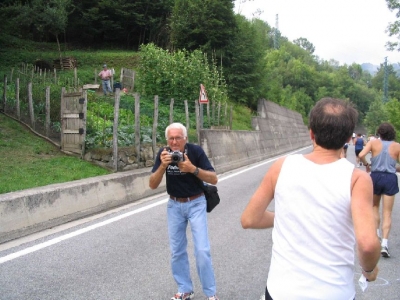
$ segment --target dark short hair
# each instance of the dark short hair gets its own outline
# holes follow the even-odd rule
[[[396,134],[394,127],[389,123],[385,122],[386,123],[382,123],[378,128],[377,132],[381,139],[382,140],[388,141],[392,141],[395,140]]]
[[[358,118],[358,113],[351,103],[344,100],[332,98],[321,98],[312,109],[309,116],[309,126],[314,134],[316,144],[326,149],[333,149],[337,150],[342,148],[352,135]]]

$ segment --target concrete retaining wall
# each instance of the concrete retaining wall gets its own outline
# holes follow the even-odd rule
[[[149,190],[148,185],[151,168],[132,171],[101,176],[59,184],[54,184],[42,187],[24,190],[0,195],[0,243],[1,243],[87,216],[112,208],[133,202],[151,195],[165,191],[165,179],[156,190]]]
[[[165,191],[165,178],[157,190],[149,190],[148,183],[152,168],[146,168],[59,184],[57,184],[0,195],[0,243],[14,239],[122,205]],[[310,145],[311,143],[307,129],[303,122],[300,114],[283,108],[272,102],[261,100],[258,106],[258,116],[252,120],[255,131],[202,130],[200,135],[202,147],[208,155],[218,174],[244,166],[281,154]]]
[[[311,144],[309,132],[303,121],[302,117],[299,113],[289,110],[269,101],[260,100],[258,104],[258,116],[252,119],[252,125],[257,131],[205,130],[201,130],[201,145],[212,162],[218,174],[223,173],[230,170],[241,167],[307,146]]]

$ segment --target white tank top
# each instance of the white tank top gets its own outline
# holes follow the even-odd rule
[[[272,233],[273,242],[271,264],[268,277],[267,286],[273,300],[310,300],[314,299],[335,300],[349,300],[355,298],[354,275],[354,257],[355,239],[350,205],[351,201],[351,181],[354,165],[346,159],[341,159],[333,163],[321,165],[312,162],[298,154],[289,156],[284,160],[275,190],[275,214],[274,227]]]

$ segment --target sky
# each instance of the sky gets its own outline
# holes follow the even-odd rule
[[[276,27],[276,15],[278,15],[278,27],[282,35],[286,37],[291,41],[301,37],[305,38],[315,46],[315,55],[324,60],[334,59],[342,65],[355,63],[359,64],[370,63],[378,66],[385,61],[386,56],[389,64],[400,63],[400,51],[386,51],[385,44],[389,41],[396,41],[395,37],[391,39],[385,31],[390,22],[396,21],[395,12],[391,12],[387,7],[385,0],[235,0],[235,12],[244,15],[250,20],[258,9],[262,12],[257,18],[267,22],[272,27]]]

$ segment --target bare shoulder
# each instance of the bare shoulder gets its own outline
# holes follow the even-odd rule
[[[270,173],[277,174],[279,174],[280,171],[285,160],[286,160],[287,156],[285,156],[278,159],[278,160],[273,163],[270,169]]]
[[[395,147],[395,149],[399,150],[400,152],[400,143],[396,142],[395,142],[391,145]]]
[[[265,175],[263,179],[264,182],[269,182],[274,188],[276,184],[278,178],[283,164],[286,158],[286,156],[280,158],[271,165],[271,166]]]
[[[280,167],[283,165],[283,164],[287,157],[288,156],[285,156],[280,158],[273,164]]]
[[[365,171],[360,169],[354,168],[353,174],[352,177],[352,189],[355,188],[359,187],[363,188],[366,186],[372,186],[372,180],[369,173],[365,172]]]

